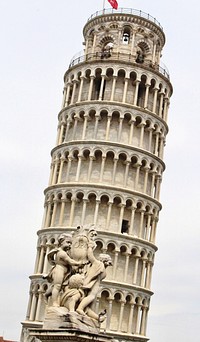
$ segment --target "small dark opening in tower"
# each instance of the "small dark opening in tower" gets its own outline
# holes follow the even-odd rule
[[[102,100],[104,100],[104,97],[106,85],[106,80],[104,80],[103,91],[102,96]]]
[[[102,78],[97,78],[96,80],[95,78],[95,83],[96,99],[98,100],[99,98],[101,86],[102,80]],[[104,80],[102,95],[102,100],[104,99],[104,95],[106,86],[106,80]]]
[[[72,87],[70,87],[69,98],[69,104],[71,102],[72,92]]]
[[[137,53],[136,62],[141,64],[144,63],[145,56],[143,52],[140,50],[138,50]]]
[[[95,81],[95,85],[96,99],[100,98],[99,97],[100,90],[101,86],[101,78],[96,78]]]
[[[121,231],[122,234],[128,234],[129,226],[129,221],[128,220],[124,220],[123,218],[122,222]]]
[[[125,27],[124,29],[122,41],[124,42],[122,43],[128,45],[130,41],[130,28],[129,27]]]
[[[139,85],[138,93],[137,106],[142,106],[141,104],[141,100],[144,100],[145,89],[145,85],[141,83]]]

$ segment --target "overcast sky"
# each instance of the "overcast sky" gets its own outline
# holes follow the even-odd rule
[[[37,238],[36,231],[40,229],[43,213],[43,191],[49,181],[50,151],[55,145],[57,122],[57,115],[61,107],[63,83],[63,76],[73,55],[82,50],[82,28],[87,19],[92,13],[102,9],[103,0],[0,0],[0,134],[0,213],[1,235],[0,264],[0,334],[7,339],[19,340],[21,328],[20,323],[25,318],[28,300],[29,276],[33,271],[35,259]],[[148,335],[152,342],[199,342],[200,306],[200,255],[199,251],[200,239],[200,151],[200,74],[199,65],[200,3],[196,0],[170,0],[166,1],[154,0],[119,0],[119,7],[140,9],[156,17],[164,28],[167,40],[162,59],[169,69],[174,90],[169,115],[169,125],[170,129],[165,150],[165,161],[167,165],[162,184],[161,199],[163,206],[158,226],[157,243],[159,250],[156,255],[152,287],[155,293],[152,299],[148,323]]]

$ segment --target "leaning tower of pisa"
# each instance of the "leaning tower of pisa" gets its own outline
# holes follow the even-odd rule
[[[106,278],[102,284],[96,300],[96,310],[107,308],[107,320],[102,326],[102,331],[118,340],[146,341],[147,318],[152,294],[151,281],[156,245],[156,233],[161,205],[159,201],[162,176],[165,166],[163,159],[163,151],[168,130],[167,121],[168,109],[172,88],[166,68],[162,67],[160,60],[162,50],[165,43],[165,37],[162,27],[156,19],[140,11],[128,9],[119,9],[118,11],[108,10],[97,12],[89,18],[83,29],[84,43],[84,51],[73,58],[64,76],[64,86],[62,107],[58,115],[57,141],[51,153],[51,166],[49,183],[45,191],[44,216],[41,228],[38,232],[37,253],[34,272],[31,276],[30,296],[26,319],[23,323],[23,337],[29,328],[42,328],[45,309],[44,294],[48,286],[42,275],[48,272],[49,266],[46,257],[49,251],[57,246],[59,235],[64,232],[72,232],[80,225],[89,226],[94,223],[98,233],[96,253],[105,252],[111,256],[114,265],[108,269]]]

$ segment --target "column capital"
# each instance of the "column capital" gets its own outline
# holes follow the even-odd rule
[[[94,155],[89,155],[89,160],[94,161],[96,159]]]
[[[146,165],[141,168],[145,171],[149,171],[150,170],[150,166],[148,165]]]
[[[131,125],[133,122],[134,124],[136,120],[137,119],[132,117],[129,121],[128,123]]]
[[[142,127],[143,125],[143,128],[146,124],[145,120],[143,119],[138,125],[137,127]]]
[[[122,254],[125,256],[131,256],[133,254],[131,252],[127,251]]]
[[[70,80],[66,82],[66,87],[69,86],[73,85],[72,84],[72,81]]]

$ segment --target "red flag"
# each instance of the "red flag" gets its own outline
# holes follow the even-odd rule
[[[118,9],[118,4],[117,0],[109,0],[107,1],[111,4],[112,8],[117,9]]]

